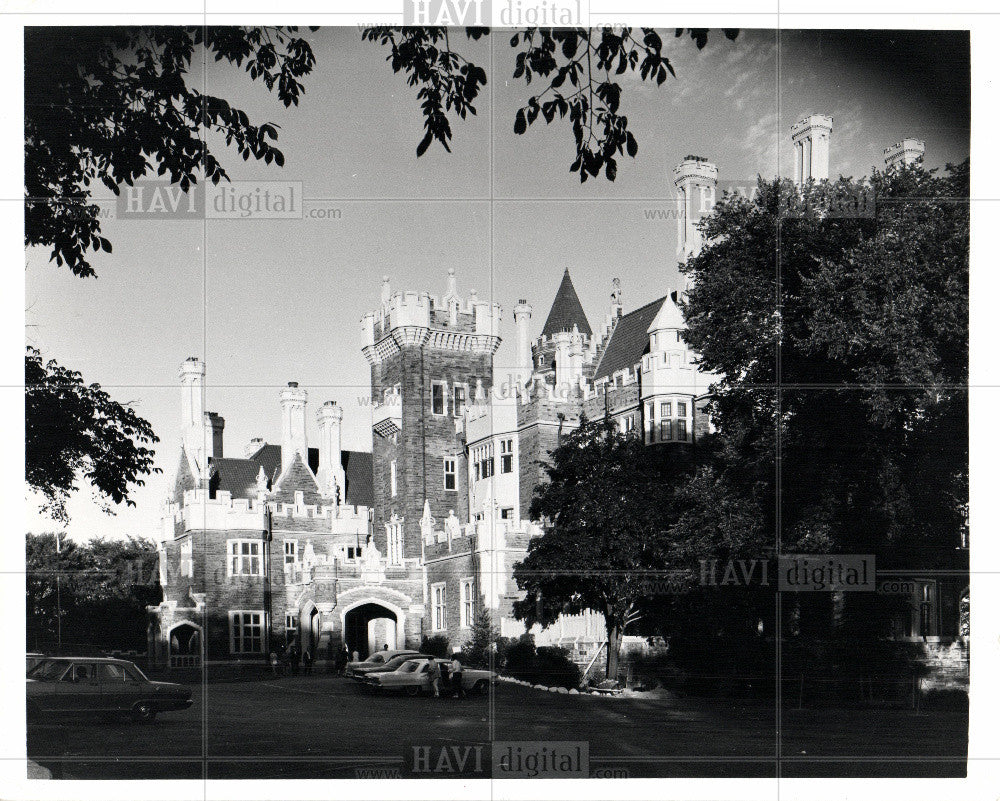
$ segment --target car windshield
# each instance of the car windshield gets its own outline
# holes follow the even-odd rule
[[[68,662],[48,659],[50,660],[43,660],[27,673],[27,677],[40,681],[55,681],[59,679],[69,666]]]
[[[409,673],[417,671],[421,664],[419,661],[410,660],[404,663],[398,670],[403,673]]]

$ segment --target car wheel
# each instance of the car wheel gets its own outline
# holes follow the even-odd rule
[[[157,713],[150,702],[146,701],[140,701],[133,706],[131,712],[132,719],[137,722],[152,722],[155,718]]]
[[[487,680],[480,680],[475,683],[473,687],[473,691],[477,694],[483,696],[487,695],[489,687]]]
[[[407,696],[412,697],[416,697],[422,693],[419,686],[414,685],[412,686],[408,686],[405,691]]]

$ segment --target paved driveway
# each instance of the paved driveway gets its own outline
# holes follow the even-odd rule
[[[688,698],[614,699],[556,694],[500,682],[490,698],[442,699],[365,695],[349,680],[323,675],[263,681],[209,684],[196,689],[194,706],[188,711],[163,714],[151,725],[85,720],[28,727],[28,755],[58,778],[267,778],[490,777],[492,741],[571,741],[587,743],[592,776],[775,776],[778,741],[782,752],[781,775],[888,776],[963,776],[967,715],[959,712],[926,713],[892,710],[785,710],[779,719],[773,706]]]

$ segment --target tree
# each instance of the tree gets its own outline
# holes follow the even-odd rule
[[[499,638],[499,631],[493,623],[489,610],[484,608],[477,611],[471,629],[469,638],[462,647],[461,653],[463,662],[471,667],[483,669],[492,668],[491,663]]]
[[[56,520],[67,521],[66,503],[81,475],[104,500],[106,511],[112,511],[107,503],[135,505],[129,494],[132,487],[144,485],[143,476],[161,471],[153,465],[154,451],[148,446],[159,442],[150,425],[130,408],[115,401],[97,384],[86,385],[79,373],[60,366],[53,359],[44,364],[39,351],[29,347],[25,359],[25,473],[27,485],[41,494],[44,500],[43,508]]]
[[[581,183],[602,173],[610,181],[616,180],[618,155],[636,156],[639,142],[628,127],[628,117],[621,112],[622,85],[611,77],[637,71],[641,80],[655,80],[657,86],[664,84],[668,72],[676,78],[673,67],[663,52],[663,39],[654,28],[635,29],[628,26],[608,26],[600,28],[525,28],[515,30],[509,45],[517,50],[513,79],[523,79],[528,87],[536,77],[544,84],[515,114],[514,132],[520,136],[541,116],[547,124],[569,117],[577,152],[569,171],[578,173]],[[416,149],[419,158],[436,139],[447,151],[452,134],[447,112],[454,111],[461,119],[476,113],[474,102],[487,80],[486,72],[451,49],[448,27],[405,28],[382,26],[364,29],[362,38],[390,48],[389,60],[395,72],[406,71],[409,85],[422,84],[418,93],[425,122],[425,132]],[[688,34],[700,50],[708,43],[708,29],[674,29],[676,39]],[[475,40],[489,34],[489,28],[466,27],[466,37]],[[735,41],[739,30],[725,29],[725,37]]]
[[[121,649],[144,650],[146,643],[147,618],[146,607],[160,602],[162,593],[158,583],[156,545],[143,539],[111,540],[95,539],[81,546],[63,537],[57,551],[56,534],[27,534],[26,539],[27,644],[29,650],[54,648],[61,640],[64,648],[81,644],[106,650]],[[115,621],[115,626],[108,627],[108,621]]]
[[[87,251],[112,251],[112,244],[102,236],[97,206],[89,201],[93,184],[101,183],[117,195],[122,184],[128,185],[152,171],[187,190],[201,178],[217,183],[228,175],[205,141],[205,131],[219,131],[244,159],[254,158],[281,166],[285,157],[275,145],[278,127],[271,123],[254,124],[243,111],[188,84],[186,78],[197,48],[203,47],[212,58],[243,67],[252,80],[260,80],[286,106],[297,104],[304,89],[299,79],[311,72],[315,61],[310,45],[291,28],[196,27],[38,28],[25,33],[25,244],[51,247],[51,259],[83,278],[96,275],[87,258]]]
[[[185,80],[196,49],[203,46],[215,59],[243,67],[253,81],[260,80],[286,107],[297,103],[304,89],[299,79],[311,71],[315,60],[310,45],[290,28],[215,28],[193,27],[91,28],[38,28],[25,33],[25,245],[51,247],[51,259],[83,278],[96,276],[87,252],[112,251],[112,243],[102,236],[97,205],[91,202],[91,187],[99,182],[115,193],[152,171],[187,190],[201,178],[217,183],[229,177],[204,140],[206,131],[218,131],[242,157],[282,165],[285,157],[275,145],[278,127],[272,123],[253,124],[246,113],[221,98],[203,94]],[[113,401],[97,384],[85,385],[80,374],[49,361],[44,367],[39,352],[29,347],[26,357],[26,475],[28,485],[46,497],[45,509],[57,520],[67,520],[65,504],[80,471],[99,493],[114,503],[132,503],[128,492],[154,469],[152,444],[158,441],[149,423],[127,406]]]
[[[918,166],[874,174],[863,182],[845,179],[797,188],[787,181],[759,182],[755,197],[726,196],[702,224],[707,246],[682,267],[694,281],[685,309],[687,343],[699,353],[704,367],[719,374],[712,409],[724,456],[715,471],[746,508],[759,509],[761,530],[777,531],[780,548],[791,552],[874,552],[901,563],[904,553],[954,552],[965,532],[968,477],[968,314],[969,162],[936,173]],[[880,621],[878,600],[853,593],[849,603],[868,607],[851,622],[872,632]],[[686,513],[693,516],[720,502],[711,495]]]
[[[594,421],[582,420],[579,428],[568,433],[551,455],[547,482],[537,487],[531,505],[531,517],[543,521],[545,533],[529,542],[526,558],[514,567],[513,576],[526,598],[514,604],[514,614],[529,627],[537,623],[547,627],[561,615],[593,610],[604,617],[608,637],[607,676],[617,676],[621,641],[626,628],[640,619],[644,600],[650,595],[650,571],[656,576],[672,566],[688,566],[667,533],[671,519],[671,487],[680,484],[687,467],[675,451],[647,447],[634,433],[622,434],[610,418]]]

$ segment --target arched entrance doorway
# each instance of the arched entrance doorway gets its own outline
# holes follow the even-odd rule
[[[169,656],[169,664],[170,668],[201,667],[201,628],[196,624],[185,622],[173,627],[168,633]]]
[[[344,613],[344,641],[350,653],[357,651],[362,660],[375,650],[380,650],[387,644],[390,649],[397,647],[398,639],[398,618],[395,612],[380,604],[373,602],[359,604]]]
[[[320,635],[320,614],[314,602],[309,602],[301,609],[299,621],[300,639],[299,647],[302,652],[308,649],[315,659],[319,645]]]

